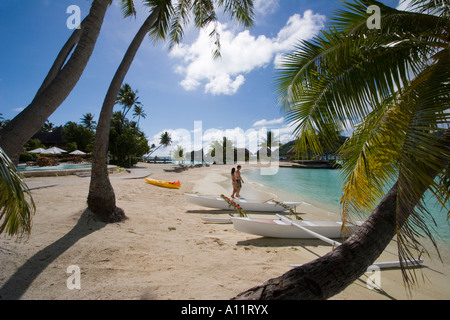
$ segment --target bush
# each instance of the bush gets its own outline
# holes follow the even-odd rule
[[[48,166],[53,166],[55,162],[55,160],[51,158],[47,157],[41,157],[37,159],[37,165],[41,167]]]
[[[36,161],[36,156],[35,154],[27,153],[23,153],[20,155],[19,162],[21,162]]]

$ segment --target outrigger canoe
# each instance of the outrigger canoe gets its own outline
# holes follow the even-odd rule
[[[182,186],[181,185],[180,181],[175,182],[171,182],[167,181],[159,180],[148,178],[146,178],[145,181],[150,184],[161,187],[173,189],[178,189]]]
[[[296,206],[301,204],[301,202],[281,202],[283,206],[273,201],[268,201],[264,202],[260,201],[253,201],[240,198],[231,199],[237,204],[240,205],[242,209],[246,211],[265,212],[282,212],[287,210],[283,205],[295,210]],[[232,207],[221,197],[207,196],[203,195],[191,194],[185,194],[185,197],[188,202],[198,205],[206,207],[224,210],[236,210]]]
[[[238,231],[258,236],[274,238],[296,238],[307,239],[318,238],[313,234],[284,221],[281,219],[259,219],[253,218],[231,217],[235,229]],[[341,235],[342,227],[342,222],[338,221],[323,221],[301,220],[296,220],[295,223],[316,234],[322,235],[324,237],[334,239],[340,238],[343,236],[347,236],[356,231],[360,223],[351,224],[347,224],[346,227],[350,234]]]

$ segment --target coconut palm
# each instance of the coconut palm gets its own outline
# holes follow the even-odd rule
[[[106,11],[112,0],[93,0],[89,14],[82,22],[79,29],[76,29],[60,51],[44,81],[30,105],[26,108],[6,125],[2,130],[2,134],[0,137],[0,145],[9,156],[13,162],[17,164],[24,145],[41,127],[52,113],[60,106],[70,93],[78,81],[85,68],[94,49],[103,21]]]
[[[173,158],[176,161],[183,161],[185,154],[184,150],[182,146],[178,145],[172,152]]]
[[[147,116],[147,115],[144,111],[143,107],[138,105],[135,105],[134,108],[133,116],[134,118],[138,117],[137,126],[139,126],[140,119],[143,118],[145,119]]]
[[[337,140],[337,133],[341,128],[354,129],[354,133],[341,149],[345,182],[341,203],[343,208],[342,216],[344,221],[348,219],[348,213],[360,214],[369,210],[371,214],[357,232],[330,253],[251,290],[241,294],[239,298],[295,299],[323,299],[335,295],[359,278],[384,250],[393,237],[397,237],[399,261],[414,257],[422,248],[419,240],[424,234],[432,237],[423,218],[428,215],[423,203],[424,192],[429,190],[444,207],[449,200],[450,118],[450,10],[445,1],[412,1],[411,11],[399,11],[375,1],[358,0],[351,3],[345,2],[342,10],[337,11],[331,27],[311,41],[302,41],[293,53],[286,56],[282,64],[277,81],[278,92],[288,118],[296,127],[296,133],[304,146],[309,145],[317,154]],[[368,30],[366,10],[371,4],[381,8],[381,29]],[[415,274],[402,268],[405,282],[409,286],[417,280]],[[319,140],[317,131],[328,138]]]
[[[141,106],[142,106],[142,103],[138,101],[139,97],[137,95],[138,91],[133,91],[130,86],[129,84],[125,83],[120,89],[116,100],[116,104],[121,104],[123,109],[122,110],[123,117],[125,118],[127,114],[131,109],[132,107]]]
[[[160,146],[165,146],[165,147],[169,146],[172,142],[172,139],[170,135],[166,130],[165,132],[161,134],[160,139]]]
[[[276,148],[277,147],[281,147],[281,143],[279,137],[276,136],[273,132],[269,130],[267,133],[266,138],[262,138],[260,144],[259,142],[259,147],[262,148],[267,148],[272,149],[272,146]]]
[[[32,217],[36,210],[35,205],[28,188],[20,176],[15,166],[2,149],[0,147],[0,230],[0,234],[6,233],[9,236],[15,236],[20,237],[30,234]]]
[[[150,148],[151,151],[150,152],[147,156],[149,156],[155,152],[157,150],[163,146],[166,147],[172,144],[172,139],[170,135],[167,131],[164,131],[160,136],[160,140],[158,148],[157,146],[156,148],[155,144],[152,144]]]
[[[209,147],[210,149],[209,153],[214,161],[218,161],[218,163],[225,164],[230,163],[234,163],[235,155],[234,149],[235,151],[234,142],[226,137],[223,137],[222,140],[223,141],[217,140],[211,142]]]
[[[109,128],[115,102],[121,86],[139,48],[147,34],[156,39],[164,39],[169,38],[171,46],[181,41],[183,37],[183,28],[189,21],[191,13],[194,17],[194,23],[197,28],[202,28],[217,20],[216,8],[221,7],[232,18],[247,27],[251,26],[253,22],[253,0],[209,0],[199,1],[185,0],[174,2],[170,0],[145,0],[144,4],[149,8],[149,15],[133,39],[127,51],[112,80],[104,100],[97,128],[92,164],[92,173],[88,199],[89,209],[106,221],[119,221],[125,218],[124,211],[115,206],[115,195],[107,174],[107,153]],[[125,15],[131,16],[137,14],[132,0],[123,2],[122,8]],[[220,48],[218,34],[214,29],[210,36],[216,37],[216,57]]]
[[[94,130],[96,126],[96,121],[94,121],[94,115],[91,113],[85,113],[81,119],[82,124],[87,128],[91,130]]]

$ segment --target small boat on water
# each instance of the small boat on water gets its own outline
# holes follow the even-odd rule
[[[149,178],[146,178],[145,181],[150,184],[160,187],[168,188],[173,189],[178,189],[182,186],[181,185],[180,181],[175,182],[171,182],[162,180],[158,180]]]
[[[231,217],[234,227],[238,231],[263,237],[280,238],[295,238],[308,239],[317,238],[317,235],[332,239],[342,238],[342,222],[338,221],[327,221],[298,220],[294,223],[304,228],[300,228],[281,219],[261,219],[237,217]],[[352,234],[358,227],[359,223],[345,225]],[[348,236],[349,234],[344,235]]]
[[[278,203],[274,201],[268,201],[264,202],[260,201],[254,201],[248,200],[241,198],[234,198],[233,201],[240,206],[243,210],[247,211],[264,212],[282,212],[287,210],[285,206],[291,209],[295,209],[296,206],[301,204],[301,202],[282,202]],[[185,194],[185,197],[188,202],[198,205],[211,208],[226,210],[233,210],[235,209],[228,204],[226,200],[221,197],[207,196],[203,195],[191,194]]]

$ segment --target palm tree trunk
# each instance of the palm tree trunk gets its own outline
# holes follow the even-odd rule
[[[369,217],[359,229],[341,245],[329,253],[309,263],[291,270],[279,277],[272,279],[262,285],[257,286],[239,294],[235,299],[254,299],[258,300],[295,299],[304,300],[327,299],[339,293],[365,273],[367,269],[381,254],[408,218],[410,213],[417,203],[410,203],[411,208],[405,208],[400,218],[396,213],[397,203],[398,183],[396,183],[385,196]],[[441,161],[441,168],[430,168],[429,177],[435,177],[442,170],[448,170],[449,159],[444,157],[449,153],[445,152]],[[450,151],[450,130],[447,130],[438,143]],[[418,192],[425,193],[427,186],[422,186]]]
[[[116,207],[114,191],[109,179],[107,169],[107,155],[109,142],[110,124],[116,99],[121,86],[129,69],[140,46],[156,20],[159,12],[157,8],[147,19],[141,27],[129,47],[119,67],[114,76],[104,100],[97,127],[94,145],[93,154],[91,179],[88,197],[88,208],[98,216],[103,222],[118,222],[127,219],[122,209]]]
[[[58,108],[71,92],[81,76],[94,49],[110,0],[94,0],[91,7],[89,15],[84,19],[81,30],[75,30],[60,52],[42,85],[31,104],[18,115],[6,126],[2,129],[0,139],[0,145],[8,155],[13,162],[17,164],[24,145],[42,126],[51,114]],[[70,53],[76,44],[76,47],[67,63],[64,65]]]

